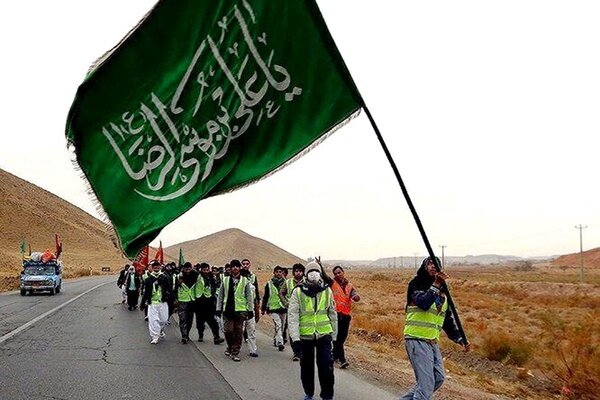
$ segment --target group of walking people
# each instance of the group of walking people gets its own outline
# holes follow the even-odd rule
[[[148,270],[141,275],[137,273],[134,267],[126,266],[121,273],[117,283],[123,291],[123,302],[127,303],[129,311],[136,309],[138,298],[141,294],[140,309],[146,311],[151,343],[156,344],[166,336],[165,329],[171,314],[177,311],[182,344],[190,342],[190,333],[195,316],[199,342],[204,341],[204,329],[207,324],[213,335],[214,344],[226,343],[225,355],[235,362],[239,362],[242,343],[246,343],[249,351],[248,356],[254,358],[259,356],[256,340],[256,324],[262,315],[269,315],[273,322],[273,345],[280,351],[284,351],[288,341],[292,350],[292,360],[300,363],[302,383],[307,400],[313,399],[315,388],[315,357],[321,389],[320,397],[325,400],[334,398],[334,362],[338,362],[341,368],[347,368],[349,364],[344,354],[344,343],[348,335],[350,320],[351,303],[361,300],[355,288],[345,279],[343,267],[337,266],[333,269],[334,279],[328,276],[318,260],[309,262],[306,267],[302,263],[293,264],[291,277],[287,277],[288,269],[280,266],[273,268],[273,275],[264,286],[261,299],[258,278],[251,270],[251,262],[247,258],[240,261],[235,259],[221,268],[212,267],[205,263],[194,265],[186,261],[177,271],[171,263],[163,266],[156,260],[151,261]]]
[[[265,285],[261,302],[257,276],[251,272],[251,260],[232,260],[221,269],[204,263],[193,265],[187,261],[178,272],[174,264],[163,266],[156,260],[150,262],[149,270],[139,277],[133,267],[126,266],[118,280],[129,310],[137,308],[137,296],[141,293],[140,309],[146,311],[151,342],[155,344],[165,337],[165,328],[172,313],[177,310],[182,344],[188,344],[194,316],[200,342],[204,341],[205,324],[211,329],[214,344],[226,343],[225,355],[235,362],[239,362],[243,341],[248,345],[249,357],[259,357],[256,339],[256,324],[262,315],[268,314],[273,322],[273,345],[283,352],[289,340],[293,354],[292,361],[299,361],[302,385],[305,393],[304,400],[313,400],[315,389],[315,358],[321,388],[320,397],[324,400],[334,399],[334,363],[343,369],[349,366],[344,349],[350,325],[352,304],[361,300],[355,287],[346,279],[344,270],[340,265],[333,268],[333,278],[328,277],[318,258],[305,265],[299,263],[292,266],[292,276],[287,278],[287,268],[276,266],[273,270],[273,275]],[[436,270],[432,258],[426,258],[408,288],[404,335],[406,348],[417,382],[401,399],[429,399],[444,381],[444,370],[438,343],[441,330],[445,330],[450,339],[464,346],[467,352],[471,346],[461,337],[447,303],[445,292],[446,273]]]

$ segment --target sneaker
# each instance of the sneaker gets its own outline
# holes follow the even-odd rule
[[[155,338],[151,340],[150,343],[153,344],[157,344],[159,340],[159,338]]]
[[[224,353],[227,357],[231,356],[231,354],[230,349],[226,349]]]
[[[241,360],[238,355],[232,355],[231,359],[236,362],[242,361]]]
[[[346,361],[340,363],[340,367],[341,369],[345,369],[349,367],[349,363]]]
[[[166,333],[163,331],[161,331],[160,336],[160,338],[164,338],[166,337]]]
[[[292,359],[292,361],[296,362],[300,360],[300,359],[301,358],[296,355],[294,355]]]
[[[248,354],[250,355],[248,356],[255,358],[259,356],[258,353],[252,352]]]
[[[285,346],[283,345],[279,345],[278,348],[279,351],[283,351],[285,350]]]
[[[224,342],[225,341],[224,338],[219,337],[215,337],[217,338],[214,338],[214,344],[217,345],[218,345]]]

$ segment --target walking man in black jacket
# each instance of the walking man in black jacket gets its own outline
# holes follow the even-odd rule
[[[428,257],[423,262],[415,277],[410,281],[407,292],[406,320],[404,329],[405,347],[416,377],[416,385],[403,395],[399,400],[431,399],[434,392],[442,386],[445,378],[443,361],[439,346],[440,333],[443,329],[451,340],[463,346],[465,351],[470,351],[470,345],[462,336],[455,323],[454,315],[448,305],[447,294],[444,290],[444,284],[448,276],[442,271],[438,272],[432,259]]]
[[[168,278],[161,272],[161,265],[159,261],[154,260],[149,264],[152,270],[145,282],[144,295],[141,302],[142,309],[148,307],[148,326],[152,344],[157,344],[160,338],[164,338],[166,335],[164,331],[169,317],[169,311],[167,301],[172,297],[172,285]]]

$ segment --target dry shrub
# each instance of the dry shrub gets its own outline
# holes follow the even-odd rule
[[[532,345],[524,341],[507,336],[509,335],[491,333],[484,337],[483,347],[484,353],[489,360],[515,364],[518,366],[523,366],[528,362],[532,354]]]
[[[555,357],[546,357],[545,367],[551,374],[550,378],[556,383],[557,388],[562,387],[562,392],[567,394],[569,398],[586,399],[595,398],[600,391],[600,351],[597,347],[600,324],[592,313],[587,314],[579,323],[567,323],[559,316],[548,311],[543,317],[545,331],[546,343],[551,352],[549,354]]]
[[[73,268],[63,269],[63,277],[64,279],[68,279],[80,277],[85,276],[90,276],[90,272],[89,269],[83,268],[76,268],[78,267]]]
[[[19,279],[21,279],[17,276],[0,276],[0,291],[5,291],[18,289],[19,287]]]
[[[403,338],[403,331],[404,327],[399,318],[392,317],[382,318],[375,318],[371,315],[353,315],[352,324],[357,328],[361,328],[370,333],[375,333],[383,336],[387,336],[393,338]]]
[[[372,281],[388,281],[390,278],[384,274],[382,273],[377,272],[369,276],[368,279]]]

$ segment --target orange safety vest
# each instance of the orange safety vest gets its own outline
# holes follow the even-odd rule
[[[350,297],[350,293],[352,292],[353,286],[348,282],[346,286],[346,291],[341,287],[338,282],[334,280],[331,288],[332,288],[333,295],[336,306],[336,311],[343,314],[347,315],[351,315],[351,309],[352,301]]]

